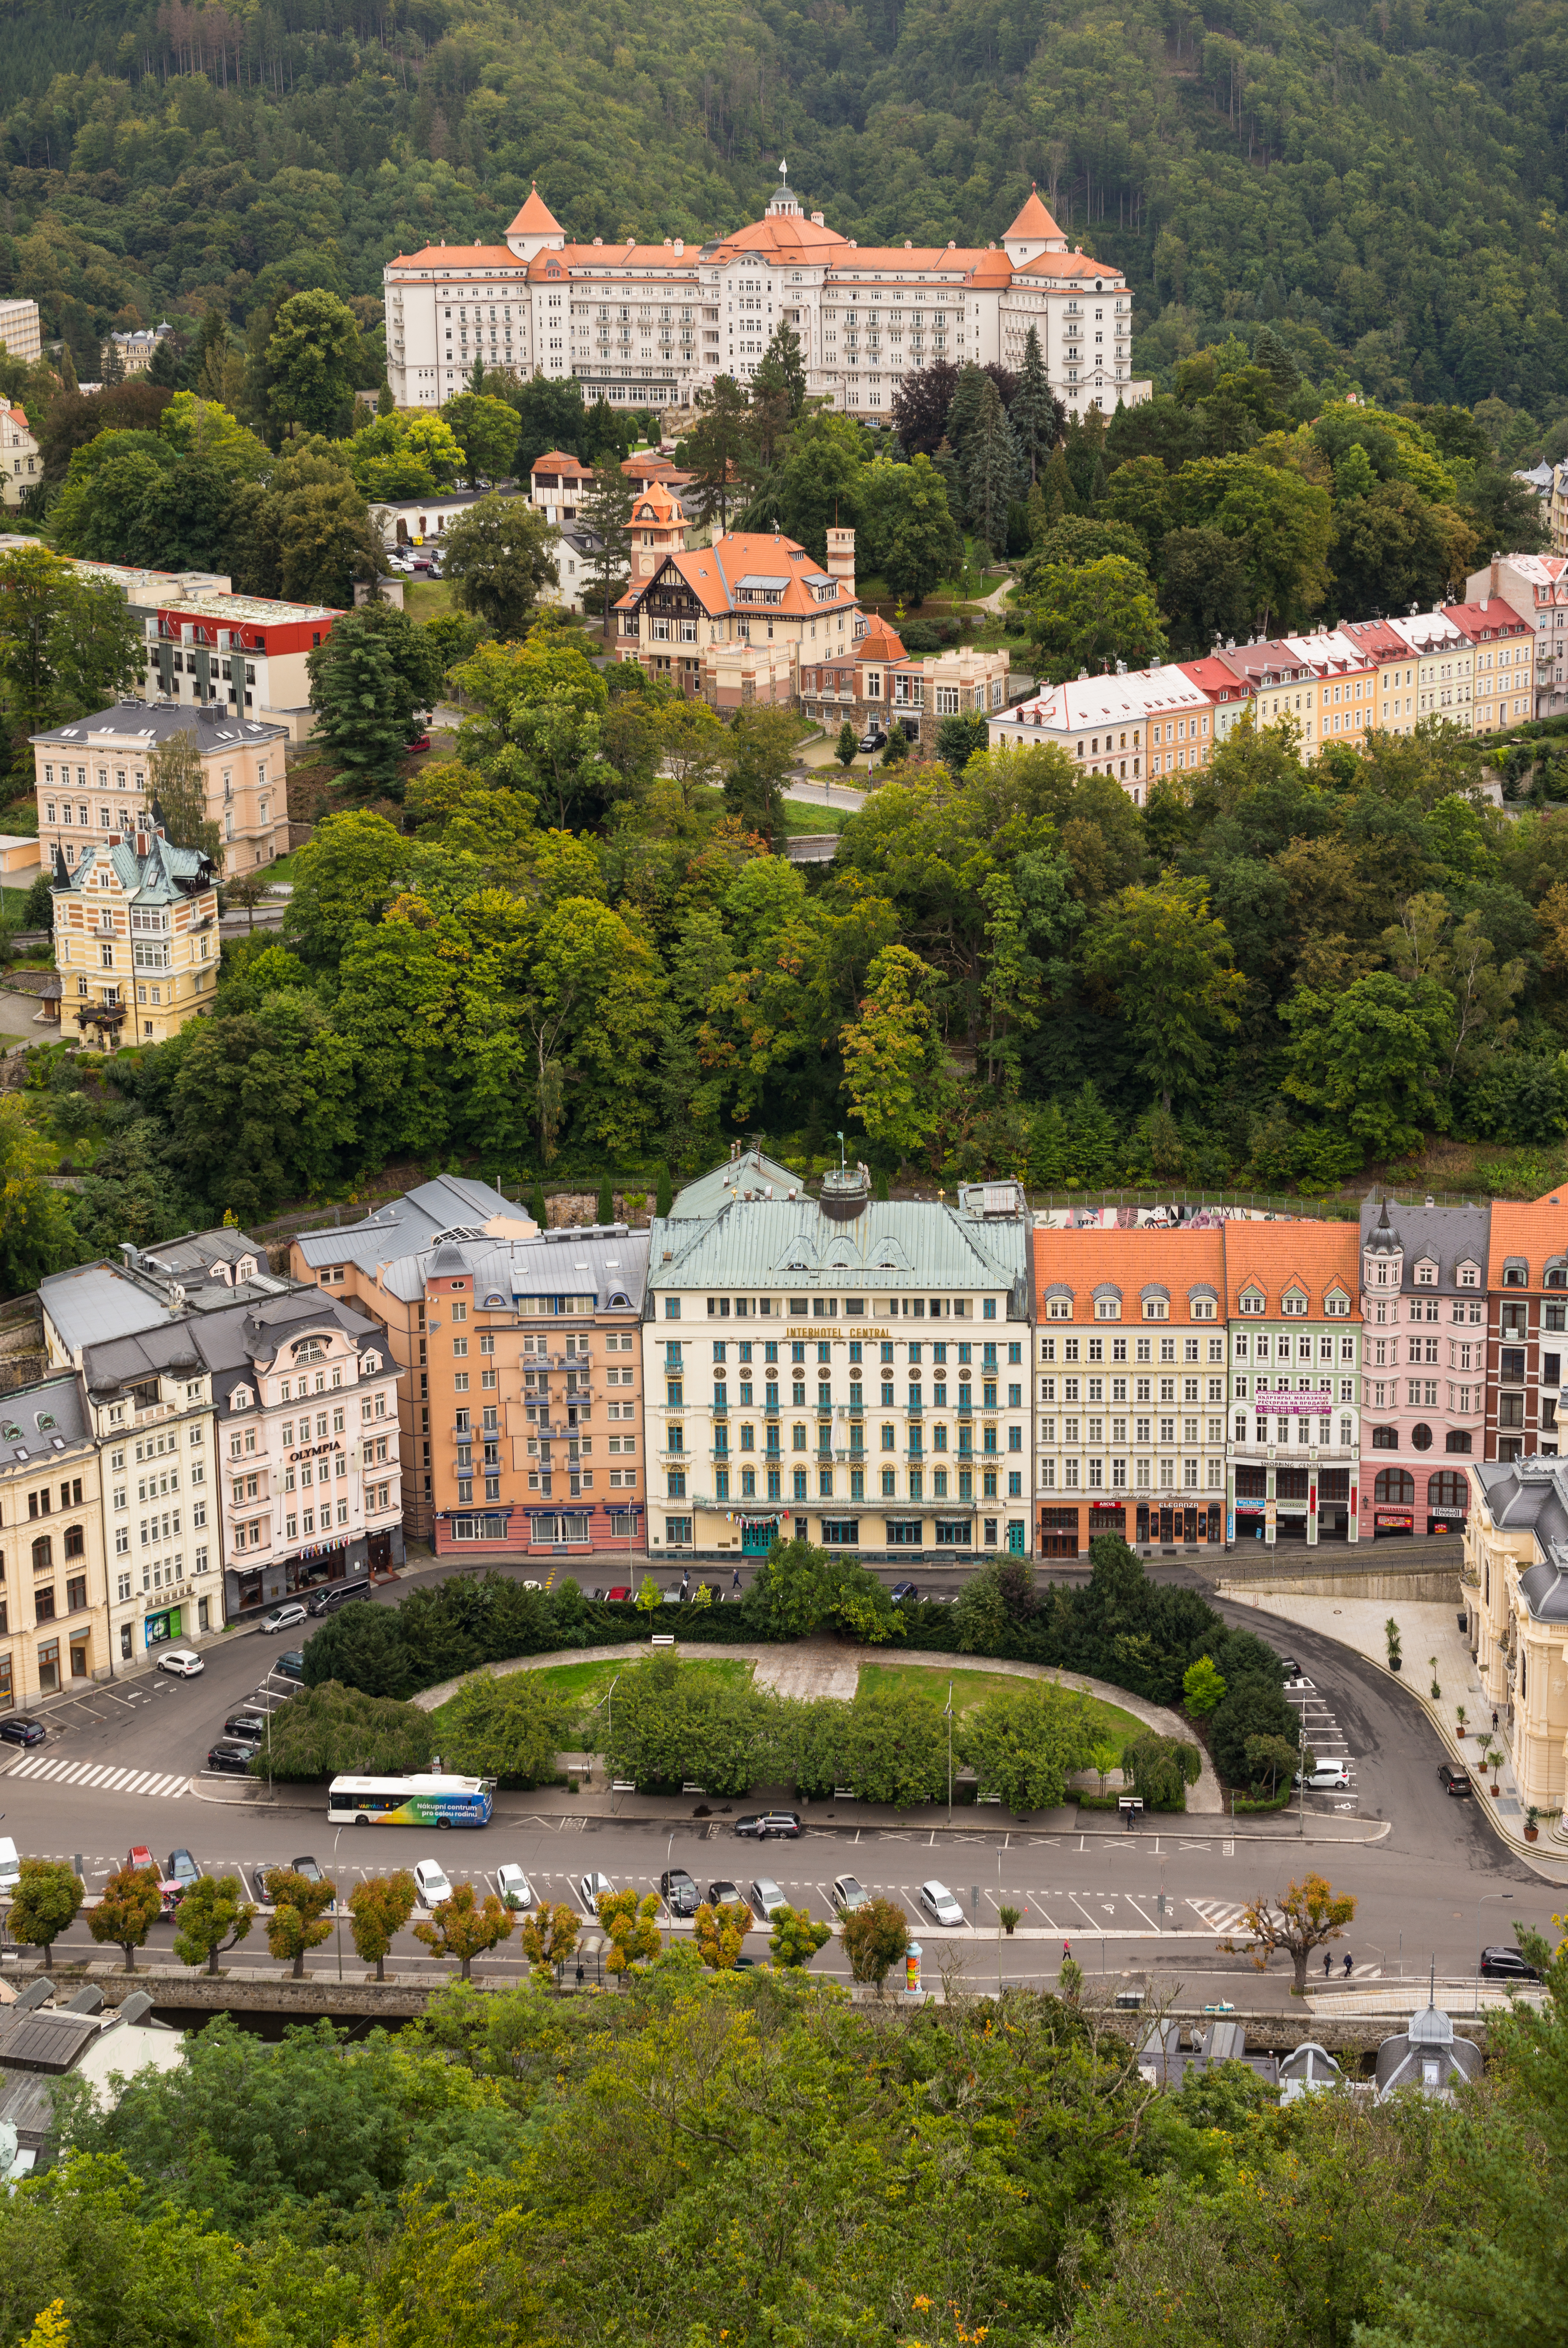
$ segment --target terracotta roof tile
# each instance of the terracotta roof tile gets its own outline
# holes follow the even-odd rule
[[[1568,1201],[1568,1185],[1534,1204],[1497,1201],[1492,1204],[1487,1280],[1489,1289],[1502,1289],[1504,1266],[1511,1259],[1525,1262],[1528,1287],[1533,1291],[1542,1287],[1545,1263],[1568,1256],[1568,1204],[1553,1204],[1553,1199]]]
[[[1202,1284],[1214,1292],[1219,1314],[1224,1315],[1225,1233],[1220,1231],[1102,1230],[1063,1231],[1037,1227],[1032,1235],[1037,1305],[1044,1318],[1044,1301],[1051,1288],[1065,1286],[1072,1292],[1075,1321],[1092,1321],[1094,1289],[1104,1282],[1121,1288],[1123,1323],[1142,1323],[1141,1294],[1145,1286],[1163,1287],[1169,1294],[1172,1323],[1189,1321],[1188,1291]]]
[[[1359,1273],[1359,1225],[1303,1220],[1296,1222],[1231,1222],[1225,1226],[1225,1245],[1228,1313],[1239,1315],[1239,1298],[1244,1287],[1260,1287],[1266,1295],[1266,1314],[1279,1316],[1286,1289],[1296,1284],[1307,1292],[1308,1318],[1323,1318],[1323,1298],[1335,1286],[1349,1294],[1352,1317],[1358,1317]]]

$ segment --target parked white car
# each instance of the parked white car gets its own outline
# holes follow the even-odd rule
[[[497,1894],[507,1909],[526,1911],[534,1906],[535,1895],[528,1876],[520,1865],[507,1863],[497,1868],[496,1877]]]
[[[159,1659],[159,1669],[172,1674],[186,1677],[200,1675],[204,1670],[204,1660],[193,1651],[177,1648]]]
[[[938,1880],[931,1879],[920,1885],[918,1894],[918,1902],[934,1921],[945,1927],[961,1926],[966,1921],[960,1905],[950,1890]]]
[[[452,1897],[452,1887],[441,1865],[433,1859],[415,1863],[413,1872],[419,1899],[426,1908],[432,1910]]]

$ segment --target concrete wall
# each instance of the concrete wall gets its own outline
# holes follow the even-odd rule
[[[1380,1602],[1416,1601],[1452,1605],[1457,1611],[1464,1600],[1458,1564],[1450,1571],[1440,1569],[1408,1571],[1376,1570],[1306,1574],[1222,1575],[1215,1585],[1220,1593],[1255,1597],[1272,1591],[1284,1594],[1375,1600]]]

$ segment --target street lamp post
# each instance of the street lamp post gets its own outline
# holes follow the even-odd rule
[[[336,1931],[337,1975],[340,1985],[343,1980],[342,1919],[342,1902],[338,1895],[336,1858],[338,1844],[343,1829],[341,1825],[334,1835],[333,1849],[333,1904]]]
[[[950,1828],[952,1822],[952,1794],[953,1781],[952,1760],[952,1724],[953,1720],[952,1683],[950,1679],[944,1715],[947,1722],[948,1736],[948,1823]]]
[[[1482,1936],[1482,1921],[1480,1915],[1480,1908],[1491,1900],[1511,1902],[1515,1895],[1512,1892],[1496,1892],[1481,1895],[1478,1902],[1476,1973],[1471,2013],[1479,2013],[1479,1987],[1481,1957]]]

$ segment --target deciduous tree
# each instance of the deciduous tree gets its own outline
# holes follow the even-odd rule
[[[541,1902],[537,1910],[524,1918],[519,1930],[519,1942],[538,1980],[547,1983],[553,1973],[559,1980],[561,1967],[569,1962],[576,1950],[580,1933],[580,1921],[573,1909],[564,1903]]]
[[[471,1882],[461,1882],[454,1887],[450,1898],[436,1906],[430,1921],[414,1925],[415,1936],[438,1958],[456,1958],[459,1962],[462,1980],[470,1980],[473,1959],[487,1953],[512,1934],[516,1919],[493,1892],[487,1892],[481,1903]]]
[[[910,1928],[901,1905],[879,1897],[867,1900],[845,1918],[842,1929],[843,1946],[849,1959],[852,1975],[856,1982],[882,1988],[889,1971],[903,1960],[911,1940]]]
[[[543,594],[559,585],[559,572],[553,551],[558,536],[543,514],[520,497],[504,499],[493,493],[480,500],[449,528],[442,539],[443,572],[462,608],[487,620],[500,637],[516,639],[524,633]]]
[[[1248,1954],[1256,1971],[1263,1972],[1276,1951],[1288,1955],[1294,1969],[1294,1994],[1306,1993],[1307,1963],[1313,1950],[1340,1936],[1356,1913],[1356,1896],[1335,1893],[1327,1879],[1314,1870],[1299,1883],[1292,1882],[1277,1902],[1260,1894],[1246,1904],[1235,1931],[1218,1944],[1219,1952]]]
[[[274,1905],[265,1925],[269,1949],[274,1959],[292,1961],[292,1978],[302,1979],[305,1954],[330,1938],[333,1928],[326,1912],[336,1901],[336,1885],[329,1879],[312,1879],[287,1866],[269,1869],[263,1879],[267,1899]]]
[[[182,1962],[195,1966],[205,1962],[210,1974],[219,1972],[219,1957],[247,1939],[258,1909],[247,1898],[238,1875],[227,1874],[220,1877],[203,1875],[185,1890],[175,1913],[174,1952]]]
[[[1063,1799],[1068,1779],[1088,1763],[1092,1733],[1090,1715],[1083,1698],[1052,1684],[1021,1683],[988,1698],[964,1718],[958,1739],[959,1750],[977,1770],[981,1793],[997,1794],[1018,1815],[1058,1807]]]
[[[46,1969],[53,1963],[53,1942],[67,1930],[82,1908],[86,1891],[82,1880],[66,1862],[26,1858],[20,1860],[17,1882],[6,1920],[11,1938],[23,1945],[41,1947]]]
[[[401,1868],[386,1877],[362,1878],[350,1891],[351,1933],[356,1952],[363,1962],[375,1964],[377,1982],[384,1980],[384,1961],[397,1934],[407,1927],[418,1895],[412,1871]]]
[[[112,1873],[89,1917],[89,1931],[97,1942],[119,1946],[124,1954],[126,1972],[135,1972],[135,1951],[143,1945],[153,1923],[159,1920],[162,1907],[160,1879],[156,1868],[138,1869],[127,1866]]]
[[[803,1969],[832,1937],[832,1927],[825,1921],[814,1919],[806,1907],[796,1908],[785,1903],[770,1910],[769,1949],[775,1965]]]
[[[1153,589],[1144,570],[1122,557],[1108,556],[1078,566],[1035,566],[1030,572],[1028,619],[1044,673],[1056,682],[1108,669],[1120,658],[1131,668],[1143,668],[1163,658],[1166,644]]]
[[[1215,1036],[1236,1028],[1247,983],[1234,964],[1225,925],[1210,912],[1205,882],[1168,875],[1152,886],[1122,890],[1094,932],[1084,962],[1092,981],[1119,1004],[1138,1054],[1139,1065],[1169,1111],[1174,1092],[1196,1086],[1213,1065]]]
[[[754,1921],[749,1904],[743,1901],[699,1904],[694,1916],[695,1948],[703,1966],[712,1971],[733,1970],[743,1949],[745,1935]]]
[[[278,423],[332,437],[340,433],[348,417],[354,388],[364,366],[357,324],[346,304],[323,289],[295,294],[279,306],[265,352],[271,414]]]
[[[600,1896],[596,1906],[601,1928],[614,1944],[605,1965],[610,1972],[622,1976],[634,1962],[649,1961],[658,1953],[663,1942],[656,1922],[659,1908],[659,1896],[651,1891],[640,1899],[634,1889],[630,1888]]]
[[[922,1148],[937,1130],[942,1118],[941,1045],[928,996],[935,974],[907,946],[885,946],[870,965],[857,1020],[842,1030],[840,1039],[845,1068],[844,1091],[851,1107],[875,1148],[907,1158]]]

